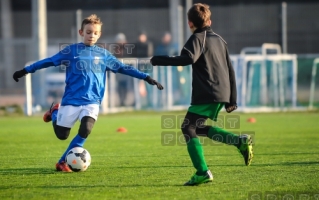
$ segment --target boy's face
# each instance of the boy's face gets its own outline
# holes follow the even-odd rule
[[[101,35],[101,25],[97,24],[86,24],[83,29],[84,30],[79,30],[79,34],[83,37],[83,42],[85,45],[89,45],[91,46],[95,44],[100,37]]]

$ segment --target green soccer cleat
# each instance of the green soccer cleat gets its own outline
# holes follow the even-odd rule
[[[240,141],[240,148],[239,146],[238,150],[242,155],[244,158],[244,159],[246,166],[249,166],[251,163],[253,156],[253,152],[252,139],[250,135],[242,135],[239,137]]]
[[[184,186],[194,186],[204,183],[212,182],[213,178],[213,176],[210,170],[208,170],[205,175],[201,176],[194,174],[189,181],[184,184]]]

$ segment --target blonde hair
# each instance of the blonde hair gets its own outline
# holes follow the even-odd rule
[[[100,19],[96,14],[93,14],[89,16],[82,21],[81,30],[83,30],[85,25],[90,24],[97,24],[102,26],[103,24]]]
[[[201,28],[208,25],[211,16],[211,12],[208,5],[207,4],[197,3],[198,4],[194,4],[189,10],[187,14],[188,16],[188,20],[192,22],[193,22],[194,26],[198,28]]]

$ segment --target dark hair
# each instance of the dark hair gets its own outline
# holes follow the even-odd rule
[[[210,12],[209,7],[207,4],[197,3],[192,6],[187,13],[188,17],[188,20],[192,22],[193,23],[195,27],[200,28],[207,26],[211,16],[211,10]]]
[[[102,26],[103,23],[101,22],[100,18],[97,17],[97,15],[93,14],[91,15],[90,16],[86,18],[82,21],[81,30],[84,30],[84,26],[88,24],[97,24]]]

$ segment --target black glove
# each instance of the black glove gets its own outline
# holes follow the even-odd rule
[[[231,113],[233,111],[237,109],[237,104],[235,103],[226,103],[225,106],[226,112]]]
[[[17,82],[19,82],[19,78],[21,78],[27,74],[29,73],[24,69],[17,71],[13,74],[13,79]]]
[[[163,90],[164,88],[162,85],[155,80],[153,79],[149,76],[147,76],[144,80],[150,84],[151,85],[156,85],[159,90]]]

